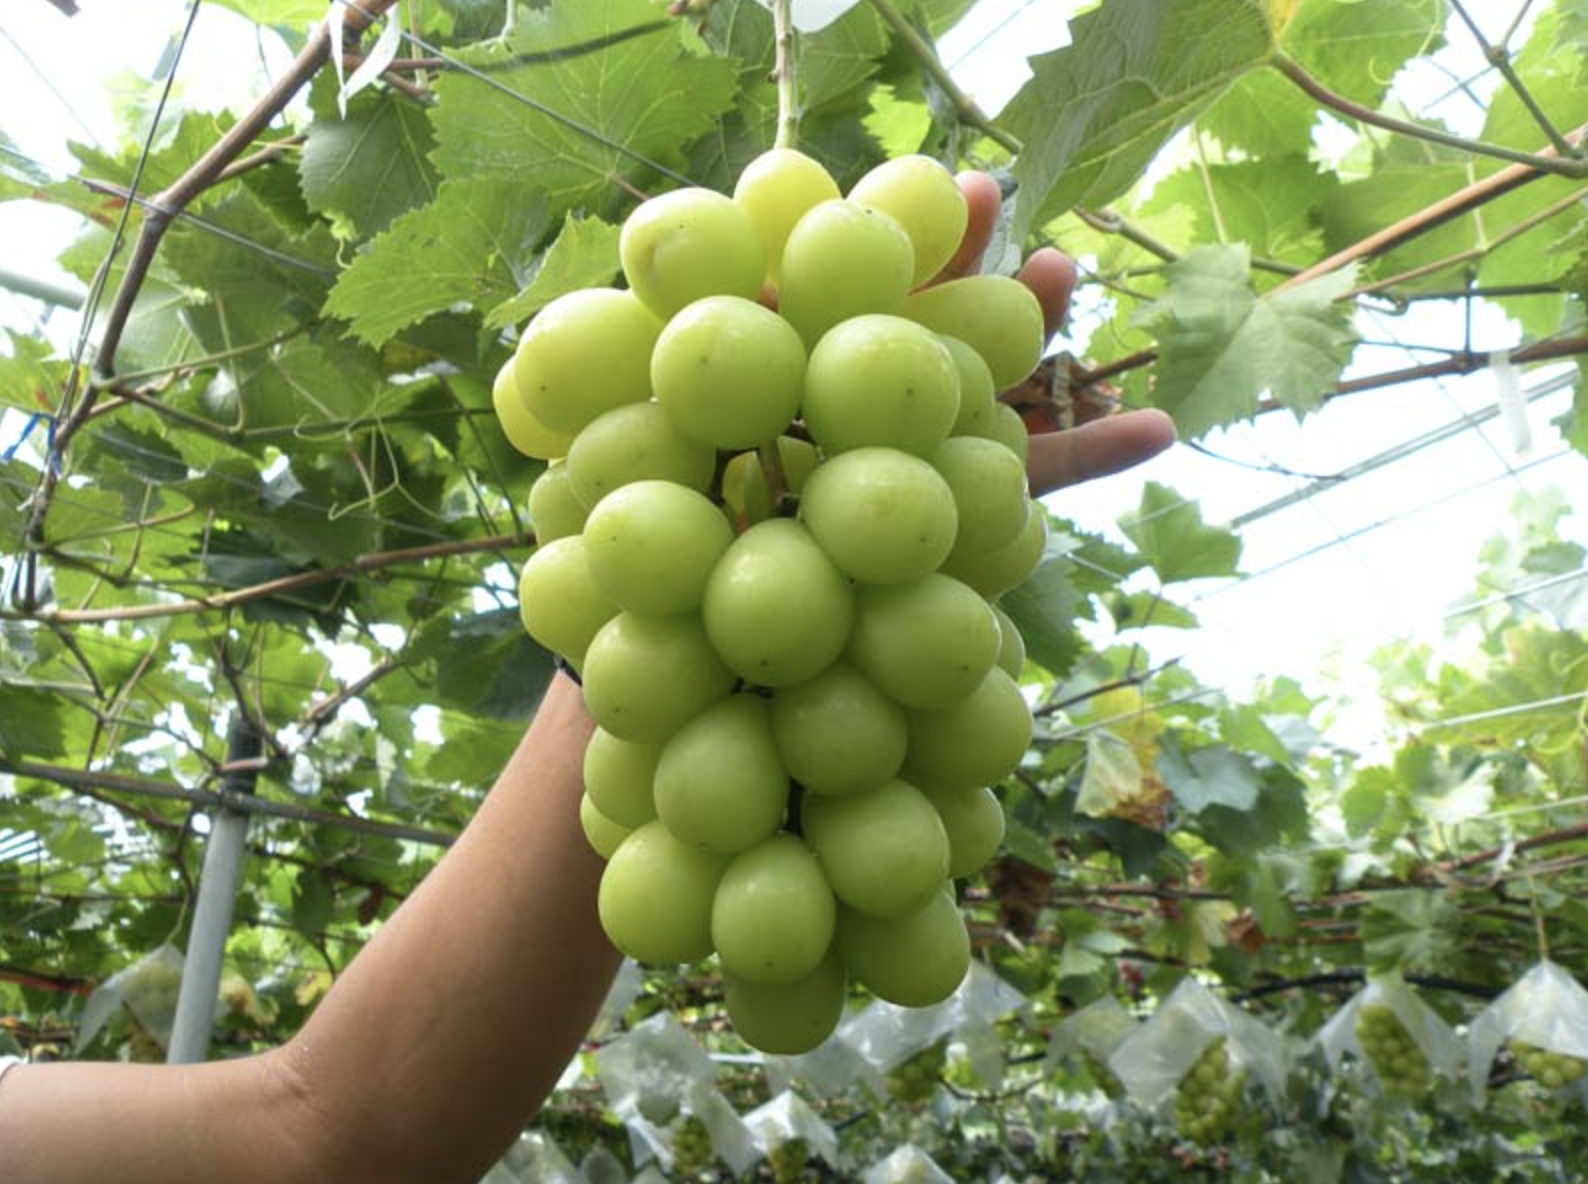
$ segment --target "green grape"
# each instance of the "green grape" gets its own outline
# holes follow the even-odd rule
[[[1358,1008],[1355,1023],[1356,1038],[1386,1093],[1395,1096],[1413,1098],[1423,1096],[1430,1087],[1430,1068],[1426,1055],[1406,1028],[1392,1006],[1382,1003],[1367,1003]]]
[[[850,974],[880,999],[905,1007],[928,1007],[949,997],[959,986],[969,969],[970,943],[964,920],[953,898],[947,892],[936,891],[914,912],[885,921],[841,906],[837,925],[836,948]]]
[[[534,458],[548,460],[565,456],[571,440],[568,434],[553,431],[532,414],[520,396],[515,375],[515,361],[511,359],[499,369],[493,383],[493,405],[501,427],[509,442],[520,453]]]
[[[996,784],[1016,769],[1030,742],[1032,726],[1031,710],[1017,684],[1003,670],[994,667],[967,700],[941,711],[908,711],[909,744],[902,775],[908,781],[933,791]]]
[[[576,668],[582,668],[586,652],[596,634],[615,616],[619,608],[602,593],[589,568],[582,537],[576,535],[555,540],[536,549],[525,564],[519,581],[520,613],[526,631],[542,646],[567,658]]]
[[[908,708],[944,709],[968,698],[980,685],[997,660],[1001,644],[998,622],[984,599],[968,586],[947,576],[935,573],[907,583],[861,587],[856,590],[854,622],[849,645],[849,659],[886,695]]]
[[[641,303],[665,320],[693,302],[707,296],[730,295],[752,300],[759,296],[766,269],[764,250],[758,231],[743,207],[715,191],[692,187],[673,191],[643,202],[625,222],[620,233],[619,252],[624,274]]]
[[[841,195],[836,182],[819,162],[794,149],[774,148],[753,159],[739,175],[732,198],[744,208],[761,239],[767,262],[767,280],[778,282],[785,244],[793,227],[805,213],[821,202],[838,199]]]
[[[726,1009],[737,1033],[749,1045],[767,1054],[793,1056],[812,1051],[831,1036],[841,1018],[847,991],[847,977],[842,963],[830,953],[810,976],[785,984],[759,984],[740,979],[725,971],[723,978]]]
[[[533,318],[521,339],[513,362],[516,385],[527,411],[549,431],[574,435],[606,411],[650,398],[649,356],[664,325],[630,293],[606,287],[567,293],[548,304]]]
[[[661,744],[641,744],[623,740],[598,727],[594,731],[587,745],[583,762],[583,778],[586,792],[595,807],[614,822],[629,828],[640,826],[656,817],[653,789],[656,768],[662,749]]]
[[[937,809],[943,822],[950,846],[949,879],[963,879],[980,870],[997,852],[1003,841],[1006,825],[1005,815],[996,794],[986,787],[927,791],[927,797]]]
[[[757,452],[744,452],[729,463],[730,472],[737,466],[743,490],[741,505],[751,523],[762,521],[774,515],[770,489]],[[777,440],[778,456],[788,493],[798,498],[807,479],[820,463],[820,455],[813,444],[784,435]]]
[[[713,906],[711,933],[725,972],[753,983],[790,983],[813,974],[831,946],[836,920],[835,900],[817,859],[798,836],[781,832],[733,858],[719,884]]]
[[[1026,650],[1024,640],[1019,628],[1003,609],[994,603],[991,607],[1000,627],[1001,643],[997,665],[1014,679],[1018,680],[1023,673],[1026,660]]]
[[[600,811],[590,794],[587,792],[581,796],[580,819],[581,827],[591,848],[604,860],[609,860],[625,838],[632,833],[632,829],[615,821]]]
[[[1025,528],[1031,509],[1025,466],[1013,453],[995,441],[974,437],[954,437],[946,440],[925,457],[948,483],[955,500],[958,523],[956,542],[950,558],[988,552],[1014,542]]]
[[[804,528],[792,519],[776,518],[756,524],[735,539],[708,579],[702,607],[705,627],[718,653],[733,671],[752,684],[769,687],[791,686],[815,676],[841,654],[848,639],[853,612],[853,597],[846,580]]]
[[[640,743],[664,742],[713,702],[728,695],[734,684],[734,675],[717,656],[698,619],[691,615],[665,618],[647,618],[621,612],[605,624],[591,641],[582,666],[584,702],[598,724],[619,738]]]
[[[1105,1060],[1091,1049],[1083,1047],[1080,1051],[1080,1057],[1089,1075],[1099,1090],[1112,1099],[1120,1098],[1125,1094],[1124,1086],[1110,1068]]]
[[[1513,1038],[1509,1043],[1509,1049],[1525,1070],[1542,1087],[1549,1090],[1557,1090],[1581,1080],[1588,1071],[1588,1063],[1584,1059],[1571,1054],[1542,1048]]]
[[[872,790],[894,778],[903,762],[907,740],[905,712],[851,665],[838,660],[811,680],[776,691],[772,701],[772,721],[777,748],[791,777],[811,793],[843,795]]]
[[[820,466],[808,479],[801,500],[800,517],[827,555],[845,574],[865,583],[889,584],[918,579],[939,568],[954,545],[957,521],[952,492],[939,474],[920,458],[892,449],[869,446],[844,453]]]
[[[821,202],[804,214],[790,231],[782,257],[778,304],[780,313],[798,332],[811,349],[830,328],[852,317],[873,313],[897,313],[903,305],[914,273],[914,251],[906,230],[890,215],[842,199]]]
[[[950,432],[951,436],[986,436],[991,427],[997,402],[994,382],[986,363],[974,349],[958,338],[939,334],[939,339],[949,351],[955,363],[960,381],[960,399],[958,411]]]
[[[628,483],[603,497],[588,514],[583,534],[586,558],[593,578],[608,598],[625,610],[643,615],[664,616],[686,612],[699,607],[712,571],[733,540],[733,530],[716,506],[699,492],[668,481],[647,480]]]
[[[773,1184],[799,1184],[805,1177],[805,1169],[811,1155],[807,1141],[801,1137],[793,1137],[778,1144],[771,1149],[767,1156]]]
[[[710,1168],[716,1157],[710,1133],[704,1122],[696,1115],[685,1115],[679,1119],[672,1133],[671,1148],[674,1172],[682,1178],[696,1176]]]
[[[940,814],[919,790],[903,781],[894,780],[864,793],[841,796],[806,795],[801,804],[801,824],[836,896],[850,908],[878,918],[897,918],[915,911],[928,896],[936,894],[947,877],[950,859],[949,842]]]
[[[538,543],[543,545],[557,539],[581,534],[587,517],[587,509],[574,492],[565,464],[557,463],[550,467],[538,477],[531,487],[528,499],[529,516]]]
[[[940,1086],[947,1059],[946,1041],[940,1040],[895,1065],[886,1075],[885,1085],[890,1096],[898,1101],[910,1104],[917,1104],[930,1100]]]
[[[1009,544],[986,551],[952,552],[942,565],[942,572],[964,582],[989,599],[994,599],[1022,583],[1039,565],[1045,552],[1048,538],[1048,524],[1046,515],[1038,506],[1032,506],[1020,533]]]
[[[805,376],[802,416],[806,428],[828,456],[863,446],[885,446],[924,456],[945,440],[956,418],[959,404],[959,374],[952,355],[937,335],[904,318],[880,314],[856,316],[832,327],[812,350]]]
[[[947,282],[913,293],[904,304],[902,314],[936,332],[962,339],[982,357],[992,374],[996,390],[1008,389],[1028,377],[1040,360],[1046,339],[1042,310],[1031,288],[1012,278],[993,275],[981,275]]]
[[[781,823],[787,803],[788,777],[779,759],[772,735],[769,704],[759,696],[740,694],[718,701],[684,724],[663,747],[655,773],[654,796],[658,816],[682,842],[724,855],[745,851],[766,839]]]
[[[654,402],[633,403],[603,414],[580,433],[571,445],[566,465],[574,492],[587,508],[592,508],[609,493],[625,484],[650,479],[670,481],[704,493],[710,486],[716,467],[715,450],[709,445],[690,439],[675,430],[664,411]]]
[[[968,203],[952,175],[939,162],[923,155],[909,155],[884,162],[871,170],[855,184],[848,196],[850,200],[893,216],[906,231],[912,242],[915,259],[912,288],[932,279],[948,263],[963,239],[968,221]]]
[[[1229,1058],[1225,1037],[1221,1035],[1209,1043],[1181,1080],[1177,1088],[1175,1106],[1177,1129],[1182,1137],[1200,1146],[1211,1146],[1223,1141],[1233,1128],[1242,1098],[1247,1070],[1234,1068]]]
[[[1005,446],[1018,458],[1023,466],[1028,462],[1030,447],[1030,435],[1023,419],[1013,407],[995,399],[986,420],[979,429],[965,434],[993,440]]]
[[[661,335],[650,362],[654,395],[676,428],[687,436],[725,450],[751,448],[777,437],[799,411],[806,370],[806,349],[798,333],[777,314],[752,301],[729,295],[700,299],[677,312]]]
[[[613,852],[602,875],[598,893],[598,912],[605,933],[619,950],[643,963],[676,964],[696,961],[711,954],[710,919],[712,902],[727,859],[690,846],[676,839],[658,819],[634,830]]]

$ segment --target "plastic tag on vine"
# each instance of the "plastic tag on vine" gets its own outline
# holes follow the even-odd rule
[[[876,1001],[844,1021],[838,1032],[840,1039],[855,1050],[872,1069],[884,1074],[916,1053],[930,1046],[954,1029],[956,1018],[948,1001],[924,1008],[906,1008],[882,1001]]]
[[[336,50],[343,44],[346,7],[340,0],[332,0],[326,19],[327,31],[333,51],[330,55],[338,83],[337,99],[340,117],[346,118],[348,100],[377,80],[395,58],[401,41],[401,4],[386,14],[381,32],[375,43],[350,77],[345,77],[343,55]]]
[[[80,1049],[93,1039],[119,1006],[125,1006],[137,1023],[164,1048],[169,1046],[184,964],[183,956],[175,947],[165,944],[108,978],[90,995],[77,1030],[76,1047]]]
[[[965,1062],[978,1081],[986,1088],[995,1089],[1002,1085],[1006,1068],[1003,1042],[992,1022],[976,1018],[960,1026],[950,1049],[950,1055]]]
[[[681,1103],[696,1082],[711,1082],[716,1072],[713,1063],[696,1041],[670,1014],[664,1010],[597,1051],[594,1057],[597,1075],[614,1111],[629,1106],[652,1122],[664,1125],[676,1115]]]
[[[1050,1036],[1046,1062],[1051,1069],[1070,1056],[1084,1052],[1105,1062],[1125,1039],[1140,1026],[1139,1021],[1129,1014],[1114,995],[1105,995],[1068,1016],[1056,1026]]]
[[[1168,1099],[1208,1045],[1223,1036],[1231,1065],[1258,1078],[1275,1098],[1283,1092],[1287,1058],[1284,1042],[1272,1031],[1192,978],[1185,978],[1158,1010],[1115,1049],[1107,1065],[1138,1104],[1153,1109]]]
[[[1481,1103],[1496,1055],[1507,1041],[1516,1041],[1546,1051],[1588,1060],[1588,992],[1570,973],[1551,961],[1543,960],[1526,972],[1514,985],[1493,1001],[1471,1024],[1468,1031],[1467,1066],[1474,1099]]]
[[[894,1150],[889,1156],[868,1168],[862,1176],[862,1184],[954,1184],[953,1179],[924,1151],[912,1144],[903,1144]]]
[[[1453,1030],[1402,980],[1394,976],[1373,979],[1347,1002],[1313,1038],[1332,1070],[1336,1070],[1345,1053],[1349,1052],[1359,1060],[1372,1067],[1357,1035],[1357,1020],[1364,1006],[1388,1006],[1426,1058],[1430,1071],[1436,1075],[1452,1079],[1457,1075],[1461,1054],[1460,1043]]]
[[[762,1154],[769,1156],[781,1145],[795,1139],[803,1139],[811,1154],[818,1156],[836,1171],[839,1165],[837,1136],[833,1129],[825,1122],[792,1090],[784,1090],[769,1101],[744,1116],[744,1122],[751,1131]]]
[[[792,0],[791,18],[795,29],[802,33],[812,33],[821,30],[853,8],[858,6],[861,0]],[[758,0],[769,11],[772,7],[772,0]]]

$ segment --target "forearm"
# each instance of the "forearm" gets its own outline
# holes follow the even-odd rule
[[[619,960],[598,926],[596,894],[602,864],[589,850],[578,821],[583,752],[593,727],[575,686],[558,676],[524,740],[460,841],[351,965],[296,1039],[281,1052],[321,1120],[332,1159],[362,1179],[476,1180],[545,1098],[586,1032]],[[369,1156],[390,1157],[380,1166],[400,1175],[375,1170]]]

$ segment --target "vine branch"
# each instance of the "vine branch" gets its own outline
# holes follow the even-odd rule
[[[1466,26],[1488,62],[1496,68],[1550,142],[1555,152],[1566,158],[1574,158],[1580,155],[1580,150],[1565,138],[1549,118],[1513,66],[1510,53],[1504,44],[1491,44],[1487,40],[1461,0],[1449,0],[1451,7]]]

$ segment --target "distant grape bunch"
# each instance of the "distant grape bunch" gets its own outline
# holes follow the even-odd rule
[[[1417,1098],[1426,1094],[1430,1086],[1430,1067],[1426,1056],[1391,1006],[1379,1003],[1362,1005],[1357,1012],[1355,1030],[1358,1041],[1387,1095],[1406,1098]]]
[[[528,633],[576,667],[597,729],[587,751],[582,819],[590,843],[608,862],[599,891],[600,920],[617,948],[645,963],[678,964],[719,955],[729,1016],[745,1041],[770,1053],[806,1052],[833,1032],[851,978],[896,1005],[927,1006],[953,993],[967,971],[970,945],[951,882],[976,872],[1001,845],[1005,818],[991,788],[1017,766],[1031,737],[1031,714],[1018,686],[1025,644],[994,600],[1028,576],[1045,550],[1047,521],[1027,493],[1024,424],[995,394],[1033,370],[1045,341],[1036,297],[1014,279],[981,275],[923,287],[951,258],[967,227],[966,201],[948,171],[924,156],[892,160],[863,177],[846,196],[814,159],[780,148],[751,163],[732,196],[685,188],[643,202],[622,228],[619,251],[629,289],[586,289],[554,300],[532,321],[496,383],[496,408],[510,439],[527,454],[554,462],[533,486],[528,503],[539,546],[521,572],[521,609]]]
[[[1200,1146],[1212,1146],[1222,1142],[1232,1129],[1241,1103],[1246,1077],[1246,1069],[1235,1066],[1229,1057],[1226,1038],[1220,1035],[1207,1045],[1178,1085],[1175,1104],[1176,1128],[1181,1137]]]
[[[916,1104],[931,1100],[941,1082],[947,1052],[945,1039],[939,1041],[909,1057],[889,1071],[886,1078],[886,1086],[891,1099],[909,1104]]]
[[[1588,1063],[1582,1058],[1570,1054],[1544,1049],[1529,1043],[1513,1039],[1509,1044],[1509,1050],[1529,1076],[1545,1089],[1556,1090],[1575,1083],[1583,1078],[1588,1071]]]

